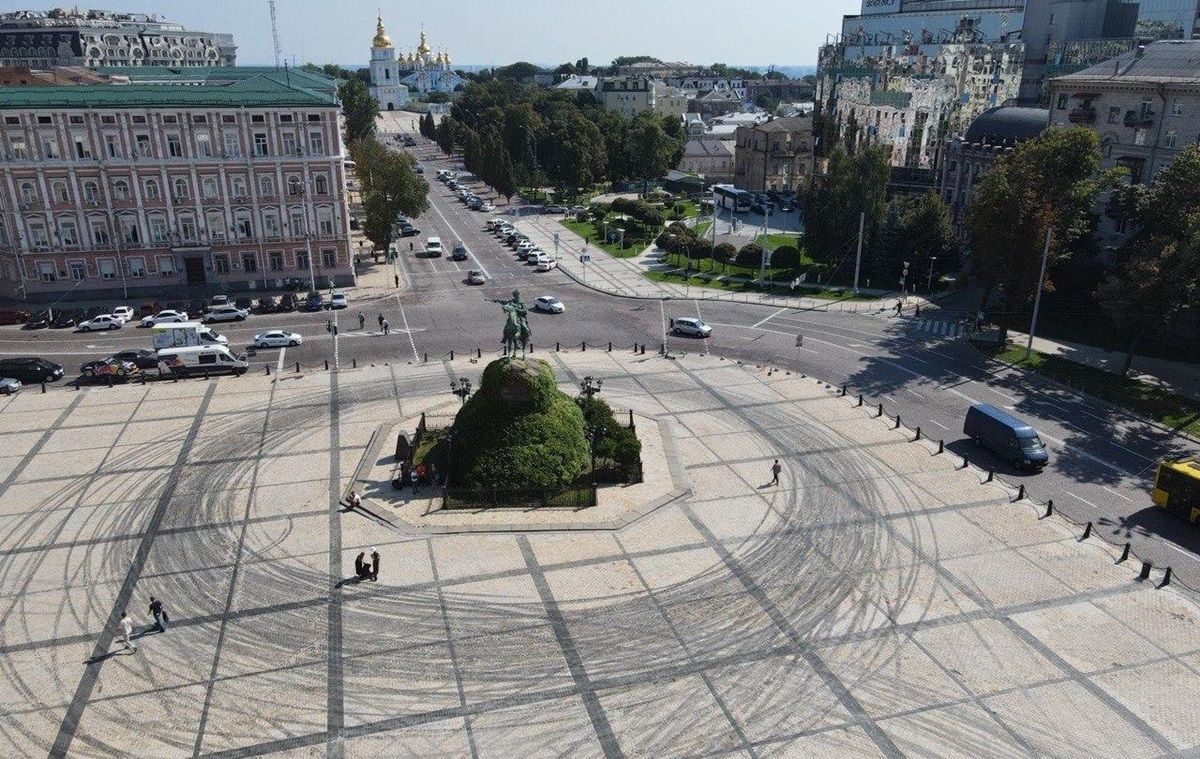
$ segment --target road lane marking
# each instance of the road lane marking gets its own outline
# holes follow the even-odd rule
[[[420,363],[420,356],[415,345],[415,342],[412,331],[409,326],[403,304],[400,301],[399,295],[397,295],[396,299],[399,306],[402,320],[404,326],[404,330],[408,337],[412,349],[415,362]]]
[[[779,309],[773,313],[750,326],[756,328],[778,316],[790,310],[789,308],[785,307]]]
[[[1100,507],[1088,500],[1083,498],[1068,490],[1069,491],[1064,491],[1068,495],[1090,506],[1095,509],[1099,510]]]
[[[453,233],[457,239],[462,240],[461,236],[458,231],[448,220],[436,203],[430,203],[430,206],[442,221],[449,231]],[[468,247],[468,254],[483,273],[487,279],[492,279],[492,276],[487,269]]]
[[[933,424],[946,431],[950,431],[950,428],[933,419],[928,419],[929,423]]]
[[[1130,498],[1114,490],[1107,486],[1102,486],[1102,489],[1128,502],[1134,502]]]
[[[286,346],[280,349],[277,362],[276,369],[277,374],[281,372],[284,364],[284,360],[286,351]]]

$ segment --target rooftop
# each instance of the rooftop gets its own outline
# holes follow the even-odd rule
[[[102,69],[102,73],[111,74],[118,71],[130,77],[130,84],[47,86],[13,86],[0,88],[0,109],[42,108],[171,107],[261,107],[284,106],[335,107],[338,101],[332,92],[317,90],[327,78],[307,73],[277,71],[273,69],[245,72],[237,68],[179,69],[179,76],[162,77],[162,72],[130,69]]]
[[[1111,59],[1074,73],[1057,78],[1054,82],[1079,83],[1114,81],[1166,83],[1187,83],[1200,84],[1200,40],[1165,40],[1142,46]]]
[[[734,151],[731,141],[718,139],[714,137],[706,137],[704,138],[693,138],[686,141],[683,148],[683,157],[733,157]]]
[[[781,118],[775,118],[757,125],[748,127],[767,132],[783,132],[804,131],[811,130],[812,126],[812,117],[785,117]]]
[[[979,143],[994,145],[1012,145],[1037,136],[1049,125],[1049,110],[1040,108],[1008,106],[1001,106],[989,109],[980,114],[969,126],[964,136],[965,142],[974,144]]]

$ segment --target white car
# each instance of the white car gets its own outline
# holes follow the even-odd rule
[[[494,212],[495,208],[494,204],[490,201],[484,201],[478,210],[485,212]]]
[[[557,267],[557,261],[544,254],[542,254],[537,256],[535,270],[538,272],[547,272]]]
[[[348,307],[348,300],[346,295],[341,292],[335,292],[330,296],[329,309],[343,309]]]
[[[701,337],[709,337],[712,332],[712,328],[700,319],[691,317],[682,317],[672,319],[670,323],[671,331],[677,334]]]
[[[303,340],[301,335],[297,333],[292,333],[280,330],[273,330],[257,334],[254,339],[254,345],[259,348],[293,347],[301,344]]]
[[[202,321],[205,323],[213,323],[223,321],[244,321],[248,316],[250,312],[232,305],[228,305],[210,309],[204,316]]]
[[[177,323],[189,321],[189,317],[187,311],[167,310],[162,310],[156,314],[144,317],[139,324],[144,327],[151,327],[159,324],[172,323]]]
[[[536,250],[536,245],[528,240],[522,240],[516,244],[515,249],[518,254],[524,259],[531,251]]]
[[[540,296],[535,299],[534,306],[535,310],[541,311],[547,313],[560,314],[565,312],[565,305],[554,296],[547,295],[545,296]]]
[[[127,323],[133,319],[135,315],[135,312],[133,308],[129,306],[119,306],[113,309],[112,314],[113,316],[121,319],[123,323]]]
[[[122,319],[111,314],[103,314],[79,323],[77,328],[81,332],[87,332],[97,330],[110,330],[119,329],[126,323]]]

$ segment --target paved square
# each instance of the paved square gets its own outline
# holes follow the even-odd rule
[[[0,756],[421,756],[456,757],[623,756],[1154,756],[1196,747],[1200,730],[1200,608],[1188,594],[1136,581],[1136,568],[1116,563],[1114,552],[992,486],[811,380],[703,356],[661,357],[591,351],[549,357],[565,388],[582,373],[602,377],[607,402],[669,426],[675,443],[665,449],[690,492],[616,530],[426,534],[339,507],[356,474],[381,464],[366,458],[378,428],[446,405],[448,373],[478,378],[482,365],[464,362],[22,394],[0,403]],[[376,546],[383,557],[379,582],[349,582],[355,556]],[[124,651],[115,633],[123,609],[137,621],[137,653]],[[151,630],[149,596],[164,598],[172,618],[165,634]],[[785,464],[779,486],[769,483],[774,458]]]

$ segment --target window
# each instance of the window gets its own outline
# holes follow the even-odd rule
[[[1057,100],[1057,110],[1064,110],[1067,108],[1069,97],[1067,94],[1059,94]]]
[[[309,260],[307,250],[295,250],[296,269],[305,270],[309,268]]]
[[[48,159],[56,159],[60,157],[59,154],[56,141],[52,135],[42,135],[42,144],[43,158]]]
[[[37,197],[36,189],[33,183],[27,181],[20,184],[21,203],[32,203],[36,201]]]
[[[31,241],[35,247],[42,248],[49,248],[49,239],[44,220],[38,219],[30,219],[28,225]]]
[[[277,211],[273,209],[268,209],[263,212],[263,226],[264,234],[269,237],[278,237],[280,233]]]
[[[103,246],[109,244],[109,237],[107,224],[104,220],[98,219],[93,219],[90,224],[92,239],[94,244]]]
[[[241,153],[240,148],[240,143],[238,133],[234,131],[224,131],[223,136],[225,157],[232,158],[240,157]]]
[[[309,133],[309,152],[313,155],[325,155],[323,134],[319,131],[314,131]]]
[[[288,188],[289,194],[293,196],[304,195],[304,184],[298,175],[289,175],[286,180]]]
[[[104,136],[106,155],[110,158],[123,158],[120,147],[120,141],[118,136],[109,134]]]
[[[246,181],[244,177],[238,176],[232,178],[231,182],[233,198],[244,199],[246,196]]]
[[[293,123],[293,118],[291,114],[279,114],[279,121],[282,123]]]
[[[79,245],[79,237],[76,222],[72,219],[64,219],[59,222],[59,230],[64,246],[73,247]]]
[[[336,264],[336,250],[325,249],[321,251],[322,263],[322,267],[327,268],[334,268]]]
[[[179,219],[179,225],[180,235],[183,240],[191,242],[195,241],[197,237],[197,231],[195,219],[190,216],[181,216]]]
[[[152,179],[148,179],[145,183],[145,194],[147,199],[159,199],[160,195],[159,186],[156,180]]]
[[[53,199],[58,202],[65,203],[69,202],[70,198],[66,182],[61,180],[56,180],[51,184],[52,195]]]
[[[265,197],[271,197],[275,195],[273,181],[270,176],[261,176],[259,179],[259,186],[260,196]]]
[[[214,256],[214,265],[215,271],[219,274],[230,274],[230,262],[228,256],[223,255]]]
[[[268,253],[270,271],[281,271],[284,267],[284,260],[282,251],[272,251]]]
[[[28,151],[26,143],[23,137],[18,136],[10,137],[10,148],[12,152],[14,160],[26,160],[28,157]]]
[[[166,136],[167,144],[167,148],[168,156],[172,158],[179,158],[183,155],[180,137],[178,134],[169,134]]]
[[[169,123],[173,124],[178,122],[177,116],[173,115],[166,115],[162,117],[164,123]]]
[[[173,257],[169,256],[161,256],[157,258],[157,267],[158,271],[161,276],[173,276],[175,272],[174,261]]]
[[[256,156],[264,157],[269,155],[268,145],[268,141],[266,133],[254,133],[254,151]]]
[[[253,114],[251,117],[251,123],[265,123],[265,117],[261,114]]]
[[[284,156],[288,156],[297,155],[297,147],[296,136],[292,133],[286,132],[281,135],[282,149]]]
[[[86,277],[86,265],[81,261],[72,261],[68,263],[68,269],[71,279],[75,281],[83,281]]]
[[[45,283],[51,283],[57,280],[55,265],[53,262],[40,261],[36,264],[40,280]]]
[[[185,178],[180,177],[175,179],[173,187],[174,195],[175,199],[179,200],[186,199],[189,195],[189,191],[188,184]]]
[[[120,217],[119,224],[121,231],[121,236],[124,243],[131,244],[138,244],[140,241],[140,235],[138,226],[134,217]]]
[[[209,135],[205,134],[196,134],[196,153],[198,157],[212,157],[213,154]]]
[[[1174,130],[1167,130],[1163,137],[1163,147],[1168,148],[1175,148],[1177,141],[1177,132]]]
[[[230,123],[228,124],[236,123],[236,117],[231,114],[223,114],[221,119],[222,123]]]
[[[150,216],[148,221],[150,232],[150,237],[153,242],[160,243],[167,241],[167,229],[165,217],[157,216]]]
[[[107,125],[113,125],[117,122],[115,116],[111,115],[101,115],[101,123]]]
[[[318,220],[318,233],[326,236],[334,234],[334,223],[331,209],[327,208],[321,208],[317,210]]]
[[[329,190],[328,183],[328,178],[324,175],[317,175],[314,180],[314,188],[317,195],[327,195]]]
[[[1107,123],[1112,124],[1117,124],[1121,117],[1121,109],[1118,105],[1117,107],[1110,107],[1108,110]]]
[[[203,196],[208,199],[217,198],[219,194],[217,180],[214,176],[205,176],[201,178]]]
[[[115,199],[124,201],[129,199],[129,187],[128,182],[122,179],[113,180],[112,188]]]
[[[203,124],[207,123],[207,118],[205,114],[193,114],[192,117],[192,122],[198,124]]]
[[[307,233],[303,208],[294,207],[289,210],[290,220],[290,228],[293,234],[297,236]]]
[[[1171,103],[1170,110],[1170,114],[1173,116],[1179,116],[1183,115],[1184,111],[1182,102],[1178,98],[1174,98]]]
[[[146,117],[143,115],[132,115],[132,123],[137,124],[146,124]]]
[[[75,147],[76,158],[83,159],[91,158],[91,150],[86,137],[79,136],[75,136],[73,140]]]
[[[253,232],[250,214],[249,210],[238,210],[235,215],[235,225],[237,233],[241,239],[249,239],[253,237]]]
[[[242,266],[244,270],[249,273],[258,272],[258,265],[256,255],[252,253],[242,253]]]
[[[91,205],[97,205],[99,202],[99,191],[97,183],[88,179],[83,185],[83,191],[85,202]]]
[[[111,280],[115,278],[116,274],[116,267],[114,259],[99,259],[97,262],[101,278],[107,280]]]
[[[140,278],[144,277],[146,273],[145,260],[143,257],[132,257],[126,260],[131,278]]]
[[[147,158],[152,157],[152,144],[148,134],[135,134],[135,141],[136,153],[138,157]]]

